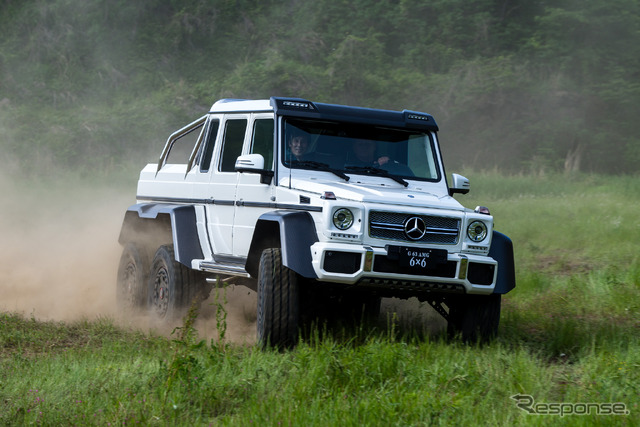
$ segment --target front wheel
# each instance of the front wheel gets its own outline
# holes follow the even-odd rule
[[[284,348],[292,347],[297,343],[298,337],[299,307],[299,294],[298,277],[296,273],[283,265],[280,248],[268,248],[263,251],[260,260],[258,286],[257,329],[257,337],[259,344],[263,347],[270,346]]]
[[[449,306],[449,316],[447,332],[451,336],[461,335],[462,341],[473,343],[480,342],[484,343],[489,341],[497,335],[500,315],[501,301],[501,294],[492,294],[490,295],[466,295],[455,299],[447,303]]]

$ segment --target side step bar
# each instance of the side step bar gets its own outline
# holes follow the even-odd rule
[[[249,273],[245,270],[244,265],[238,264],[221,264],[213,262],[204,261],[200,263],[200,267],[203,271],[220,274],[243,277],[250,277]]]

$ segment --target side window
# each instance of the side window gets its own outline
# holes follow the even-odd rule
[[[253,137],[251,147],[251,154],[261,154],[264,158],[265,163],[264,164],[265,169],[269,170],[273,170],[273,158],[274,136],[274,119],[259,119],[254,122]]]
[[[186,164],[188,163],[193,150],[195,146],[203,126],[203,122],[174,140],[170,146],[166,158],[165,164]]]
[[[241,154],[243,145],[244,138],[247,126],[247,119],[237,119],[235,120],[227,120],[225,124],[225,131],[223,144],[222,161],[220,167],[220,172],[235,172],[235,163],[237,159]]]
[[[200,171],[205,172],[209,171],[211,163],[213,151],[214,150],[219,128],[219,120],[215,119],[210,121],[205,143],[199,160],[200,164]]]

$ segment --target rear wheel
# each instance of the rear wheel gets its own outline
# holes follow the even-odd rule
[[[299,287],[297,274],[282,264],[281,250],[277,248],[267,248],[262,253],[259,268],[257,320],[257,339],[262,347],[273,346],[283,348],[293,347],[298,340],[299,304]]]
[[[500,315],[501,299],[501,294],[492,294],[487,296],[483,295],[465,295],[450,302],[448,326],[448,334],[452,337],[460,334],[463,341],[472,343],[481,342],[487,342],[497,336]]]
[[[151,264],[150,275],[148,281],[148,303],[151,314],[159,320],[169,322],[183,317],[193,303],[198,304],[209,295],[210,286],[200,272],[191,269],[176,261],[172,246],[161,246],[157,251]]]
[[[116,290],[117,304],[119,311],[125,314],[133,314],[140,311],[145,306],[147,298],[147,285],[150,263],[149,256],[145,248],[134,243],[130,242],[125,245],[120,259],[117,277],[117,286]]]

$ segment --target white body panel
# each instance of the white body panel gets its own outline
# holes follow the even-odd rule
[[[275,161],[276,175],[269,183],[261,182],[261,173],[220,171],[220,159],[222,155],[225,123],[230,118],[248,120],[241,154],[251,154],[253,124],[256,119],[274,118],[269,101],[235,101],[214,103],[209,120],[217,120],[220,124],[209,170],[200,171],[197,157],[188,172],[186,164],[147,165],[141,172],[137,190],[139,202],[151,201],[196,205],[197,230],[204,260],[193,260],[192,265],[196,269],[203,263],[214,262],[217,256],[247,259],[256,224],[262,214],[275,210],[289,209],[308,211],[313,219],[317,232],[318,242],[309,247],[313,268],[319,281],[353,284],[363,279],[416,280],[435,280],[439,283],[463,285],[467,293],[492,294],[497,274],[497,263],[488,256],[491,238],[475,244],[467,235],[466,230],[472,221],[479,220],[486,224],[488,237],[492,234],[493,218],[465,208],[452,197],[444,177],[436,181],[406,179],[407,186],[387,177],[351,174],[348,181],[331,172],[319,170],[289,169],[279,161]],[[421,243],[407,239],[396,241],[371,235],[371,211],[403,214],[407,217],[436,217],[459,222],[458,236],[453,243]],[[446,250],[448,261],[456,265],[454,277],[431,278],[400,273],[378,272],[365,268],[364,258],[367,253],[374,258],[386,256],[389,244]],[[363,263],[355,272],[346,274],[328,271],[323,267],[327,252],[362,253]],[[466,276],[466,265],[472,263],[493,265],[494,278],[491,284],[479,285],[471,283]],[[333,224],[332,214],[339,208],[348,208],[354,214],[354,225],[346,231],[340,230]],[[468,180],[456,175],[455,182],[468,189]],[[440,155],[438,149],[433,157],[443,171]],[[280,157],[280,144],[273,147],[275,160]],[[324,198],[330,192],[335,196],[335,201]],[[431,138],[437,144],[435,132]],[[268,170],[273,165],[264,165]]]

